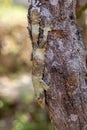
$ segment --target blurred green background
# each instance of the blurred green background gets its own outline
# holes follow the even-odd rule
[[[35,103],[34,98],[34,91],[32,85],[31,74],[31,70],[32,64],[30,60],[32,48],[30,39],[28,34],[27,25],[27,18],[28,0],[0,0],[0,130],[53,130],[53,128],[50,122],[47,111],[46,109],[42,109]],[[87,4],[86,0],[79,0],[77,6],[77,17],[78,25],[82,27],[82,34],[84,41],[84,42],[87,47],[87,42],[86,44],[87,38]]]

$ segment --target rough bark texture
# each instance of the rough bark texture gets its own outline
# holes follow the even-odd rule
[[[40,1],[34,0],[35,3],[40,3],[35,5],[38,9],[38,5],[40,9],[39,36],[38,39],[38,44],[39,44],[44,40],[42,40],[44,36],[43,33],[45,29],[51,27],[51,31],[48,32],[48,36],[46,46],[46,50],[45,65],[44,74],[43,78],[48,85],[50,86],[50,90],[46,91],[45,90],[46,103],[52,123],[54,124],[54,129],[57,130],[87,130],[87,83],[86,78],[87,74],[86,65],[86,60],[85,49],[81,38],[80,31],[76,24],[75,7],[76,9],[76,0],[38,0]],[[44,41],[46,42],[46,38]]]

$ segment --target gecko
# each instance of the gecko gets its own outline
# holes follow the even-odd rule
[[[43,75],[45,63],[45,56],[46,46],[48,31],[50,31],[51,27],[47,25],[49,24],[44,23],[44,27],[41,27],[40,23],[41,21],[41,17],[40,2],[37,0],[38,1],[32,0],[32,1],[30,0],[30,4],[29,9],[28,18],[29,22],[28,29],[29,30],[32,43],[32,49],[33,47],[32,54],[32,79],[33,85],[35,92],[35,97],[38,104],[43,108],[44,108],[45,104],[45,99],[44,90],[46,90],[46,91],[50,88],[47,84],[43,79]],[[40,34],[40,30],[44,31],[43,32],[43,37],[41,41],[39,43]]]

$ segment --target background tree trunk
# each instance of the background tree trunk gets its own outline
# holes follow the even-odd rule
[[[29,30],[31,35],[32,43],[34,40],[33,35],[33,31],[31,28],[33,23],[30,18],[31,14],[33,8],[38,10],[40,17],[39,25],[38,41],[38,45],[39,45],[43,42],[47,42],[46,45],[46,50],[45,65],[44,74],[43,78],[45,81],[50,87],[49,91],[45,91],[46,103],[52,123],[54,124],[54,129],[57,130],[87,130],[87,82],[86,78],[87,74],[86,65],[86,57],[85,50],[81,37],[80,33],[80,29],[77,27],[76,20],[75,7],[76,9],[76,0],[48,0],[50,1],[44,0],[33,0],[29,9],[28,17],[29,21]]]

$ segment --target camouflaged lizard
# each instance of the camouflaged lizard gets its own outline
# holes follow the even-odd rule
[[[28,29],[29,30],[32,43],[33,50],[32,53],[32,79],[35,92],[35,95],[37,103],[42,107],[44,107],[45,103],[44,89],[45,90],[47,91],[49,88],[49,86],[44,82],[42,78],[43,78],[43,74],[45,61],[45,57],[46,43],[47,39],[48,31],[50,31],[51,27],[50,22],[47,22],[46,18],[43,26],[41,22],[41,16],[42,18],[44,14],[45,15],[44,13],[43,15],[43,9],[42,11],[40,5],[42,4],[37,0],[30,0],[29,10],[28,14],[28,18],[29,22]],[[42,16],[41,15],[42,13]]]

